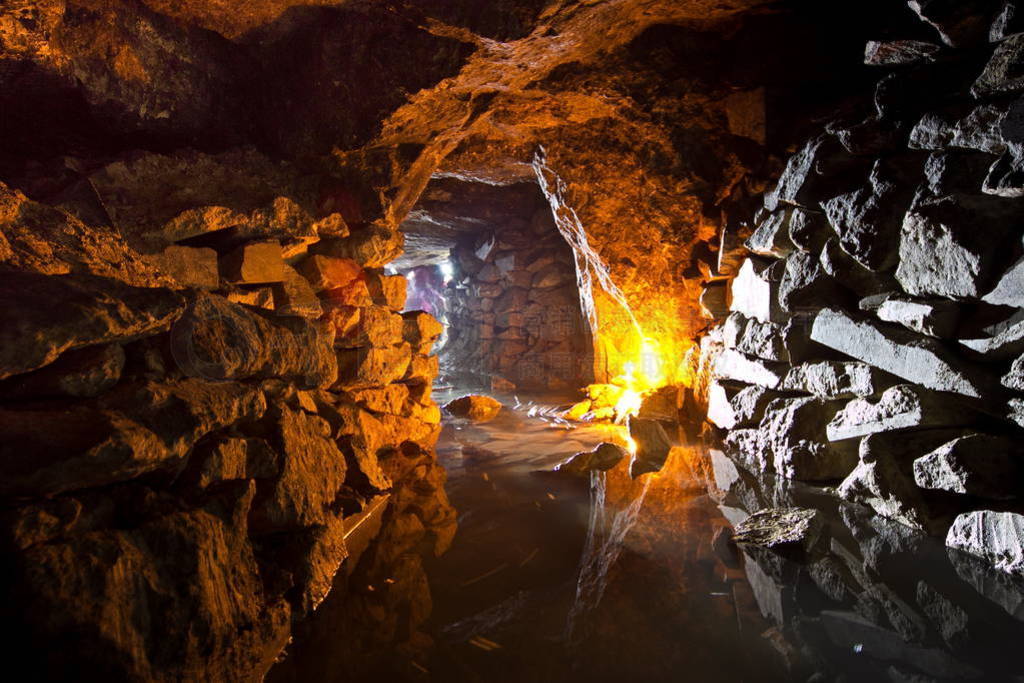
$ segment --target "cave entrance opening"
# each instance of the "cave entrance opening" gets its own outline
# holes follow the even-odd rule
[[[555,226],[550,207],[535,181],[495,185],[450,178],[433,179],[402,226],[406,239],[406,255],[393,266],[408,279],[406,310],[426,310],[441,321],[446,329],[437,347],[441,368],[441,384],[509,393],[569,395],[594,381],[594,344],[581,304],[573,251]]]

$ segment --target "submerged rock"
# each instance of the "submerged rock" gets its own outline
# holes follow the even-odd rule
[[[623,448],[617,445],[605,442],[598,445],[592,450],[578,453],[556,467],[556,471],[579,475],[592,471],[607,471],[616,466],[628,454]]]
[[[473,422],[480,423],[492,421],[499,414],[503,407],[500,401],[488,396],[478,395],[467,395],[453,400],[444,405],[444,410],[451,415],[468,419]]]

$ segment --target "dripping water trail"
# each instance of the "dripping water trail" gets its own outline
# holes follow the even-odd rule
[[[591,504],[587,535],[579,568],[575,598],[568,615],[565,638],[571,651],[585,638],[585,619],[600,604],[607,586],[608,572],[620,555],[626,537],[635,524],[647,493],[651,477],[644,477],[642,490],[626,508],[615,513],[609,525],[607,506],[607,476],[605,472],[593,470],[591,474]]]

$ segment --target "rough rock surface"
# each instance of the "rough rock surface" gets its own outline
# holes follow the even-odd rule
[[[627,452],[620,446],[609,443],[601,443],[592,450],[578,453],[556,467],[557,471],[578,475],[587,473],[591,471],[606,471],[611,469],[627,456]]]
[[[996,568],[1011,574],[1024,575],[1024,517],[1017,513],[980,510],[961,514],[955,519],[946,537],[946,545],[986,559],[991,562]]]
[[[754,513],[736,527],[733,539],[739,545],[760,547],[783,553],[797,554],[810,551],[822,531],[822,522],[819,511],[812,509],[786,508],[764,509]]]
[[[488,396],[476,395],[467,395],[451,401],[444,406],[445,411],[454,416],[466,418],[473,422],[487,422],[494,419],[502,409],[502,403]]]
[[[1010,499],[1020,497],[1022,484],[1024,480],[1024,462],[1019,451],[1013,442],[1007,439],[981,434],[972,434],[944,444],[934,451],[915,460],[913,468],[915,482],[922,488],[939,490],[991,499]]]
[[[875,433],[970,425],[977,420],[976,414],[968,407],[947,397],[907,384],[900,384],[885,391],[877,400],[857,399],[850,402],[832,419],[827,428],[828,439],[838,441],[860,437]]]

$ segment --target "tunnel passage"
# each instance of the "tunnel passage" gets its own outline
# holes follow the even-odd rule
[[[440,177],[432,182],[402,228],[406,235],[406,255],[396,263],[409,282],[406,310],[427,310],[444,322],[446,329],[439,352],[443,376],[460,384],[481,385],[507,390],[565,391],[592,383],[594,374],[594,345],[581,306],[572,250],[556,228],[549,206],[534,182],[499,186]]]

